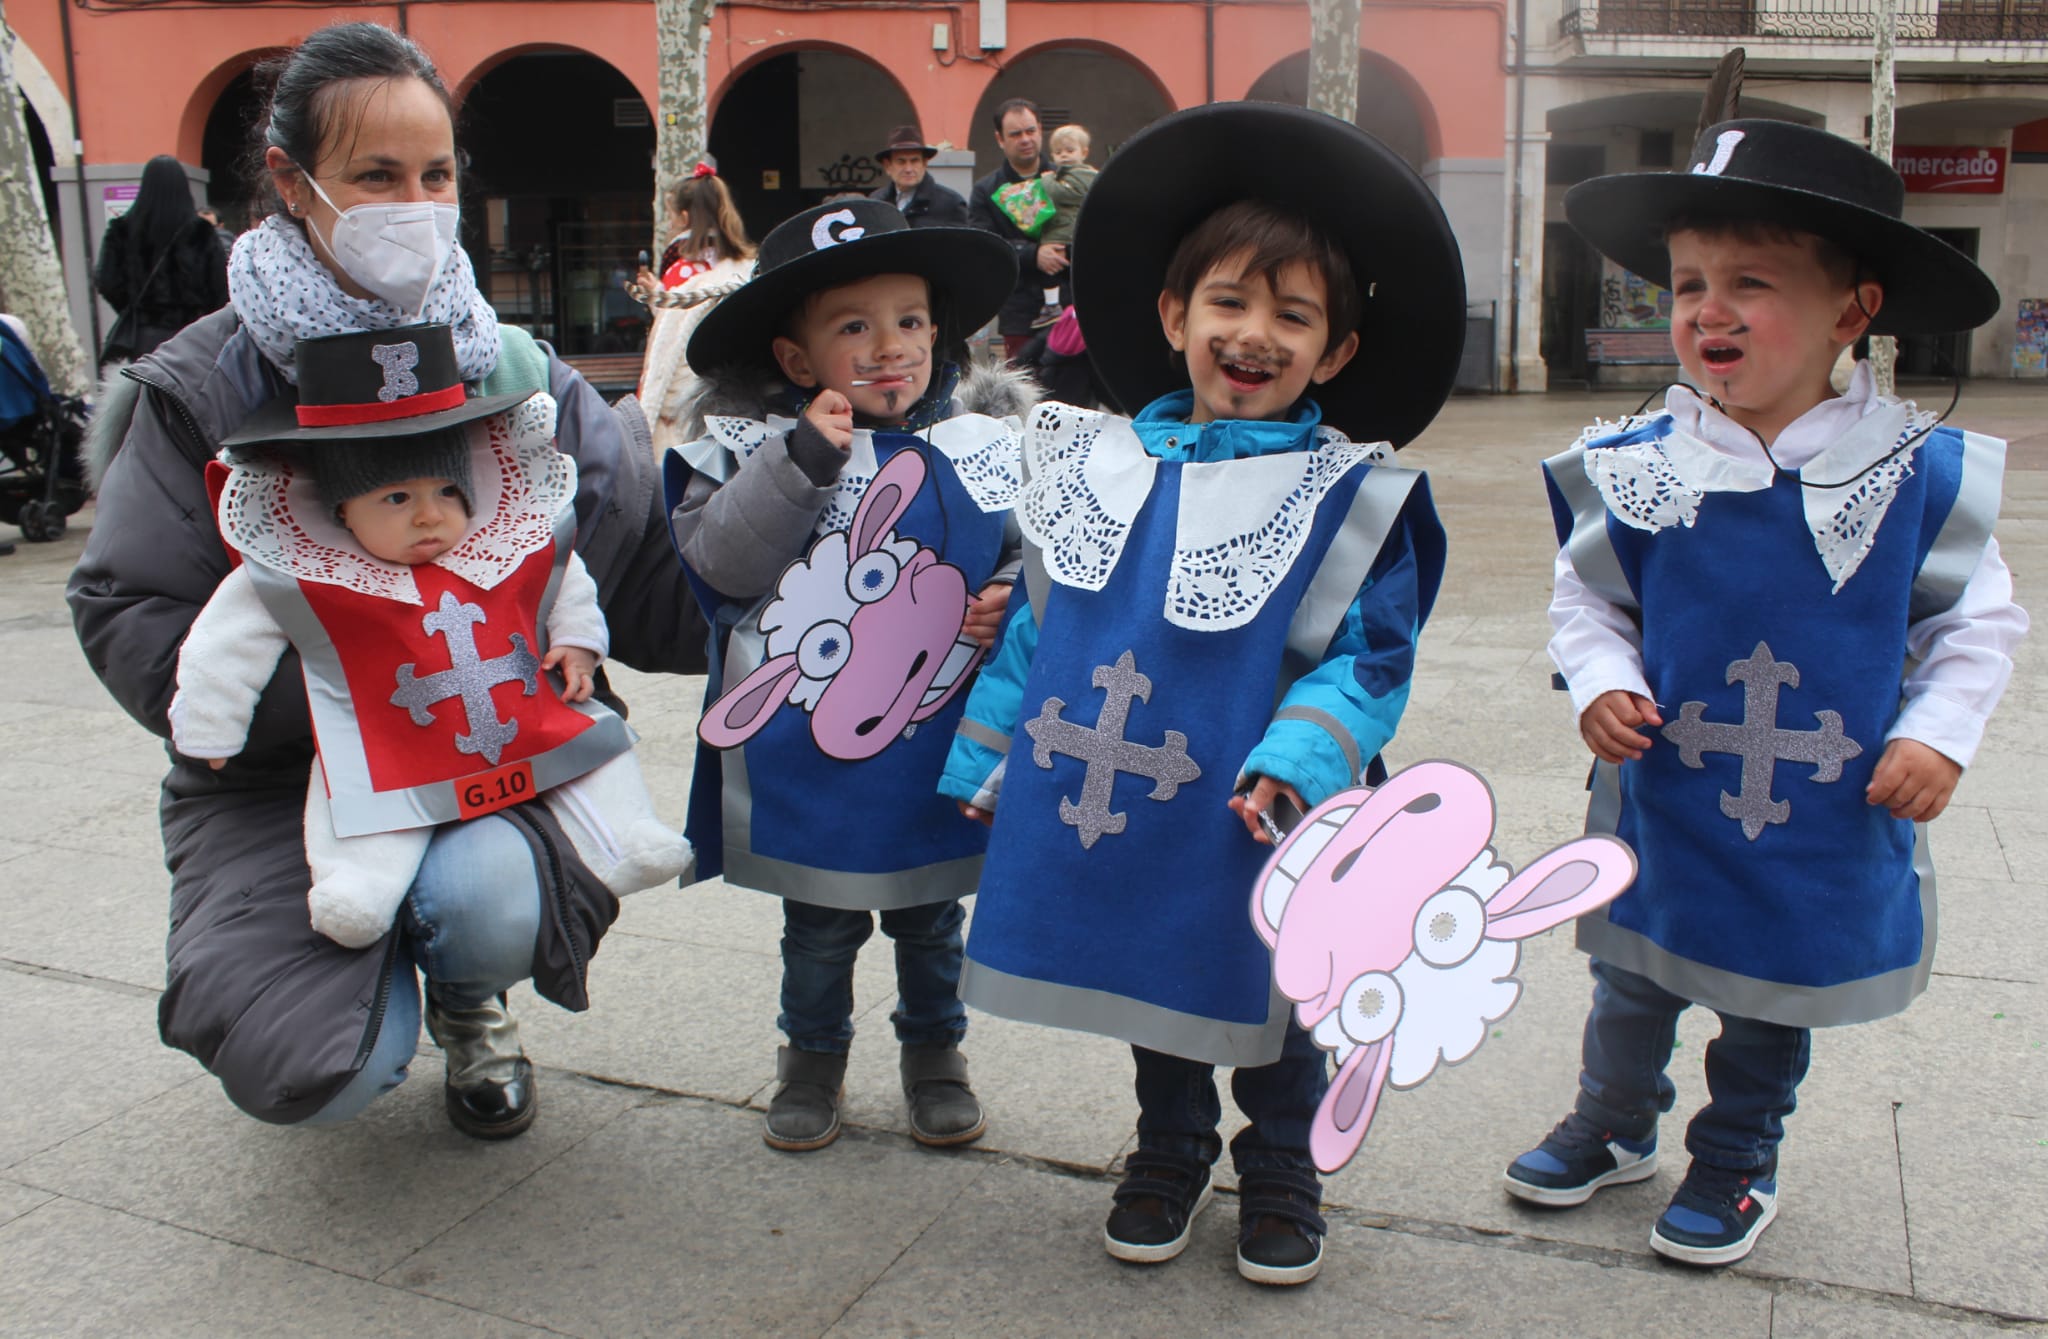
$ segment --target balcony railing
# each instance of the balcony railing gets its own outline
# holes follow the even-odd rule
[[[1860,42],[1875,38],[1875,5],[1848,0],[1601,0],[1568,8],[1560,22],[1561,37],[1636,35],[1721,38],[1774,38],[1797,41]],[[2048,0],[1904,0],[1898,7],[1898,39],[1903,42],[1985,43],[2048,42]]]

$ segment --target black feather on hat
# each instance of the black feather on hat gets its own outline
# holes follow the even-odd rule
[[[1453,387],[1465,335],[1465,284],[1461,253],[1437,198],[1403,159],[1360,128],[1324,114],[1278,104],[1220,103],[1191,108],[1157,121],[1122,146],[1101,171],[1084,202],[1073,246],[1075,309],[1100,379],[1126,413],[1189,384],[1171,356],[1157,308],[1170,258],[1181,240],[1213,212],[1241,199],[1257,199],[1301,215],[1345,250],[1361,289],[1360,351],[1334,378],[1310,391],[1326,421],[1355,439],[1403,445],[1429,425]]]
[[[1738,119],[1715,124],[1700,134],[1684,171],[1618,174],[1594,178],[1572,187],[1564,199],[1567,217],[1574,228],[1609,259],[1662,286],[1670,286],[1670,260],[1665,232],[1672,221],[1691,218],[1770,223],[1824,237],[1854,257],[1883,285],[1884,298],[1868,331],[1875,335],[1936,334],[1972,329],[1993,318],[2001,303],[1995,284],[1967,256],[1931,234],[1902,220],[1905,184],[1890,164],[1847,140],[1820,129],[1768,119]]]

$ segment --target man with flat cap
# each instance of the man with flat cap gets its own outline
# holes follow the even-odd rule
[[[965,198],[928,176],[927,165],[938,149],[924,142],[917,125],[903,125],[893,130],[886,145],[876,153],[876,160],[891,180],[871,193],[873,199],[895,204],[913,228],[944,226],[969,226]]]

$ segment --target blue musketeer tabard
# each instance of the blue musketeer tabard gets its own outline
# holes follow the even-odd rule
[[[1012,1018],[1114,1036],[1148,1048],[1219,1064],[1258,1065],[1277,1059],[1291,1004],[1273,988],[1270,953],[1251,928],[1248,898],[1270,848],[1251,841],[1228,805],[1241,766],[1275,719],[1310,719],[1336,736],[1355,780],[1365,766],[1356,741],[1323,711],[1275,706],[1293,683],[1321,663],[1392,532],[1404,521],[1435,538],[1417,558],[1425,613],[1441,576],[1442,544],[1423,475],[1390,465],[1391,454],[1324,430],[1314,449],[1188,464],[1149,456],[1129,421],[1064,406],[1040,406],[1040,416],[1064,419],[1058,430],[1026,433],[1026,484],[1017,511],[1025,539],[1024,589],[1038,634],[1012,739],[971,718],[962,737],[1007,753],[1001,765],[1000,801],[960,986],[968,1004]]]
[[[1587,831],[1615,833],[1638,853],[1639,871],[1631,891],[1578,922],[1580,948],[1721,1012],[1795,1026],[1843,1025],[1898,1013],[1926,986],[1936,938],[1935,888],[1922,828],[1864,800],[1899,709],[1909,625],[1953,606],[1980,560],[1998,510],[2004,442],[1940,427],[1898,456],[1886,455],[1929,421],[1896,403],[1870,412],[1800,472],[1812,484],[1860,477],[1847,488],[1824,489],[1719,456],[1659,415],[1588,437],[1544,464],[1558,532],[1582,581],[1637,620],[1646,677],[1666,724],[1640,761],[1596,767]]]
[[[920,905],[973,893],[987,836],[933,790],[983,649],[960,633],[967,606],[1003,562],[1019,474],[1017,433],[988,415],[964,414],[937,422],[925,435],[860,431],[807,551],[784,570],[774,591],[751,604],[731,601],[687,573],[714,626],[714,641],[687,830],[698,856],[697,874],[822,906],[871,910]],[[691,469],[723,479],[748,455],[794,427],[793,420],[708,419],[706,440],[666,458],[668,506],[672,514]]]

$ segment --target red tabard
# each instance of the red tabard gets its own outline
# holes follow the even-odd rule
[[[497,769],[554,749],[592,726],[594,721],[563,704],[547,674],[540,674],[538,691],[530,695],[511,669],[488,663],[513,653],[515,632],[536,659],[545,653],[536,631],[536,613],[556,564],[553,546],[533,554],[492,590],[485,591],[433,563],[411,568],[423,602],[417,606],[302,579],[297,585],[332,642],[354,704],[373,789],[381,794]],[[451,688],[431,692],[432,724],[416,725],[408,709],[391,701],[400,684],[399,666],[410,664],[420,681],[452,668],[451,640],[461,644],[471,637],[484,679],[502,679],[488,689],[497,721],[517,721],[517,732],[495,759],[457,749],[457,736],[473,733],[462,696]],[[482,621],[459,619],[449,633],[429,632],[423,622],[441,608],[444,593],[483,612]]]

